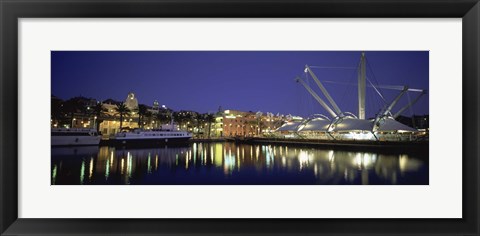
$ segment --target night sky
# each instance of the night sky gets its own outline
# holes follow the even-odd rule
[[[305,77],[304,68],[305,64],[324,68],[312,68],[342,110],[358,114],[357,84],[357,72],[354,68],[358,66],[361,52],[357,51],[179,51],[52,51],[52,95],[65,99],[77,96],[91,97],[102,101],[109,98],[124,101],[129,92],[134,92],[139,102],[151,106],[154,100],[175,110],[192,110],[200,112],[216,112],[221,105],[223,109],[270,112],[305,116],[319,113],[328,114],[294,78],[298,75]],[[406,85],[411,88],[428,89],[429,81],[429,51],[367,51],[367,76],[374,85]],[[373,88],[367,87],[366,106],[367,117],[373,117],[384,104]],[[414,107],[405,111],[403,115],[407,116],[428,114],[428,92]],[[410,91],[393,110],[395,112],[418,95]],[[391,102],[400,91],[380,89],[386,101]],[[309,76],[305,81],[323,98],[325,98]]]

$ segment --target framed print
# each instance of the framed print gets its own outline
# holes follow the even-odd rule
[[[479,1],[356,1],[269,1],[265,2],[169,1],[2,1],[1,120],[1,235],[38,234],[132,234],[319,234],[421,234],[478,235],[480,224],[478,217],[478,111]]]

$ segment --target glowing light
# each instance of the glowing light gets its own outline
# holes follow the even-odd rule
[[[196,162],[197,152],[197,143],[194,143],[193,146],[193,152],[194,166]]]
[[[91,157],[89,167],[89,179],[91,179],[93,172],[93,157]]]
[[[231,174],[231,172],[235,166],[236,159],[234,154],[233,156],[231,153],[231,150],[230,150],[228,155],[225,155],[224,160],[224,170],[225,174]]]
[[[273,165],[274,156],[272,154],[272,150],[271,146],[268,146],[268,148],[266,148],[265,152],[266,162],[266,166],[269,167],[270,167],[272,163]]]
[[[111,152],[110,161],[110,167],[112,167],[113,163],[113,151]]]
[[[210,147],[210,153],[211,161],[213,164],[214,156],[213,158],[214,153],[213,150],[213,146]]]
[[[54,167],[52,171],[52,184],[55,184],[57,173],[57,165],[54,165]]]
[[[105,176],[106,181],[107,180],[109,176],[109,167],[110,167],[109,163],[109,159],[107,159],[106,165]]]
[[[133,157],[130,153],[129,151],[127,154],[127,173],[128,177],[131,177],[132,171],[133,159],[132,161]]]
[[[400,155],[399,158],[399,168],[401,172],[405,172],[407,168],[408,160],[408,156],[404,155]]]
[[[82,162],[80,173],[80,184],[83,184],[84,178],[85,167],[85,163],[83,159]]]
[[[152,171],[151,162],[151,155],[152,154],[148,153],[147,168],[147,172],[149,175]]]
[[[334,160],[334,151],[332,150],[331,149],[328,153],[328,160],[331,162],[335,161]]]
[[[215,146],[214,160],[215,166],[220,167],[222,166],[223,158],[224,155],[221,154],[225,152],[224,151],[223,144],[219,143],[216,143]]]
[[[355,166],[356,164],[359,170],[361,170],[362,164],[361,166],[362,162],[362,157],[360,153],[357,153],[354,159]]]
[[[300,150],[298,157],[299,162],[300,166],[300,170],[301,170],[309,165],[313,160],[313,156],[309,153],[306,151]]]

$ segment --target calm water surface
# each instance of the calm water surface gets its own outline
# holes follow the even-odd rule
[[[253,184],[289,185],[293,184],[308,185],[389,184],[406,184],[411,185],[428,184],[428,157],[423,154],[385,154],[370,152],[358,152],[333,150],[305,147],[299,147],[280,145],[257,145],[226,143],[195,143],[188,147],[175,147],[147,149],[120,149],[112,147],[72,147],[52,148],[51,177],[52,184],[59,185],[82,185],[111,184],[115,185],[134,184],[138,185],[207,184],[211,185],[222,184]]]

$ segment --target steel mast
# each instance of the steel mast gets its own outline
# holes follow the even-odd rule
[[[358,105],[359,113],[358,118],[361,119],[365,119],[365,104],[366,84],[366,69],[365,54],[363,51],[361,55],[359,70],[358,73]]]
[[[406,85],[402,91],[401,91],[389,106],[383,113],[382,115],[385,116],[389,114],[392,109],[398,102],[403,95],[408,91],[408,87]]]
[[[395,119],[400,115],[408,108],[412,106],[426,93],[425,90],[421,90],[423,91],[412,101],[408,104],[402,108],[396,113],[393,115],[393,119],[394,117]]]
[[[312,77],[321,91],[327,99],[332,106],[338,116],[343,116],[343,114],[342,112],[335,102],[326,89],[308,65],[305,65],[305,72],[307,72],[307,70]]]
[[[325,110],[327,110],[333,118],[337,117],[337,114],[330,108],[326,102],[319,97],[317,93],[315,93],[298,75],[295,79],[296,82],[300,82],[305,88],[317,101]]]

